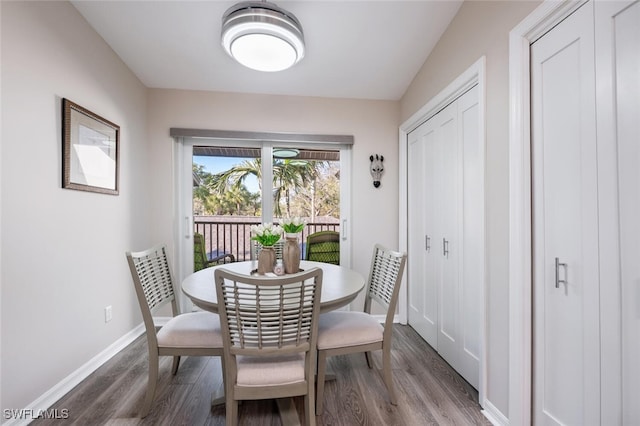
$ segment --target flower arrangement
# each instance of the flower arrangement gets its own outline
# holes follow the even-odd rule
[[[291,234],[302,232],[306,224],[305,220],[298,217],[292,218],[288,217],[283,220],[283,224],[282,226],[285,232]]]
[[[257,225],[252,225],[250,229],[253,236],[251,239],[256,241],[263,246],[273,246],[280,238],[282,234],[283,230],[280,226],[269,223]]]

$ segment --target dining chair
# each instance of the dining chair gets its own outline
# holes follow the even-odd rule
[[[236,274],[221,267],[215,270],[215,282],[224,344],[226,416],[226,425],[236,425],[238,421],[238,401],[283,398],[303,395],[304,399],[305,418],[308,426],[315,425],[315,395],[316,339],[322,281],[322,269],[312,268],[304,272],[277,277],[253,276]]]
[[[156,246],[147,250],[136,252],[127,252],[126,255],[143,318],[147,337],[149,356],[149,371],[146,397],[140,413],[142,419],[148,415],[155,395],[159,370],[159,356],[173,356],[172,374],[177,374],[181,356],[223,356],[223,346],[219,315],[208,312],[197,312],[178,314],[172,275],[170,269],[165,246]],[[154,322],[153,314],[167,303],[171,303],[172,318],[158,330]],[[224,379],[224,362],[223,364],[223,381]]]
[[[348,311],[333,311],[321,314],[319,320],[317,345],[318,355],[316,403],[316,415],[322,415],[326,369],[326,360],[330,356],[365,352],[368,368],[373,368],[372,350],[382,350],[382,376],[393,405],[398,405],[393,384],[391,365],[391,351],[392,329],[401,280],[406,261],[406,254],[390,250],[376,243],[374,248],[366,292],[364,312]],[[384,308],[386,317],[383,326],[371,313],[372,301],[376,302]]]
[[[305,260],[316,261],[339,265],[340,261],[340,240],[339,233],[335,231],[319,231],[308,236],[306,241],[305,250]]]
[[[216,256],[210,260],[207,255],[205,245],[205,240],[204,235],[195,232],[193,236],[194,250],[194,272],[213,266],[220,264],[235,262],[235,255],[228,253]]]

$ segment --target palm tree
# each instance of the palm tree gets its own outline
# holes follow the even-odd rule
[[[221,191],[215,186],[219,184],[215,176],[205,171],[203,165],[193,164],[194,186],[193,190],[194,212],[201,214],[212,214],[216,215],[233,214],[241,215],[248,214],[254,215],[259,208],[258,203],[260,196],[259,194],[249,192],[242,182],[236,185],[231,186],[226,189]]]
[[[232,167],[229,170],[216,174],[212,176],[211,189],[218,193],[222,193],[233,187],[239,187],[243,185],[247,177],[251,175],[255,176],[261,189],[261,160],[257,158],[250,160],[245,160],[241,163]]]
[[[275,212],[276,216],[282,217],[282,211],[280,200],[284,197],[287,215],[291,216],[291,198],[292,192],[306,185],[316,179],[318,172],[317,168],[320,162],[316,161],[308,161],[285,159],[274,159],[273,168],[273,180],[275,207]],[[252,175],[256,177],[259,185],[261,189],[262,168],[261,159],[255,158],[256,159],[246,160],[226,171],[213,175],[211,189],[218,193],[222,193],[243,186],[245,181],[248,176]]]
[[[277,216],[282,217],[282,213],[279,200],[284,196],[287,214],[291,217],[291,191],[304,187],[309,183],[315,180],[318,174],[317,167],[317,161],[306,161],[285,159],[275,161],[273,166],[274,182],[274,199],[276,200],[275,213]]]

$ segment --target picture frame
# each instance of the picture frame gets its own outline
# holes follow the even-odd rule
[[[62,127],[63,131],[62,152],[62,188],[70,189],[115,195],[119,195],[119,145],[120,127],[64,97],[62,103]]]

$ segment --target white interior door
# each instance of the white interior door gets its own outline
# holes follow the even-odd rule
[[[620,421],[620,410],[624,426],[640,424],[640,307],[640,170],[640,64],[640,1],[624,1],[624,2],[595,2],[596,27],[596,73],[598,85],[598,125],[600,210],[601,305],[603,310],[602,327],[602,365],[603,425],[610,418]]]
[[[438,294],[439,271],[436,258],[439,254],[436,232],[437,224],[434,206],[438,205],[437,198],[437,184],[436,180],[439,161],[436,155],[436,134],[433,121],[428,121],[409,135],[408,146],[408,172],[411,177],[408,181],[408,220],[411,225],[411,231],[408,236],[408,251],[412,254],[408,259],[408,281],[417,285],[409,285],[408,310],[409,323],[432,347],[437,348]]]
[[[409,290],[408,310],[409,324],[450,364],[475,387],[479,387],[484,274],[484,151],[481,143],[478,88],[473,87],[408,135],[408,213],[410,231],[408,237],[409,259]]]
[[[442,111],[435,117],[438,136],[437,148],[440,152],[438,157],[440,166],[438,171],[439,217],[438,227],[439,233],[437,242],[441,278],[439,285],[438,314],[438,344],[437,349],[441,356],[451,364],[455,369],[459,370],[459,355],[457,349],[460,336],[459,285],[459,272],[461,256],[461,246],[458,239],[459,227],[459,204],[460,190],[458,178],[459,174],[459,154],[457,102],[454,102]]]
[[[600,422],[599,294],[597,188],[597,160],[595,114],[594,48],[593,39],[593,4],[586,4],[531,46],[532,88],[533,255],[534,331],[533,336],[534,424],[580,425]]]
[[[622,342],[623,424],[640,424],[640,240],[640,44],[640,2],[636,2],[615,17],[615,49],[617,86],[617,129],[619,152],[620,236],[622,299]]]
[[[458,131],[461,153],[459,174],[462,190],[459,209],[461,216],[459,221],[461,252],[464,259],[461,259],[459,308],[460,324],[460,331],[458,352],[460,356],[459,367],[462,375],[478,390],[479,383],[482,337],[480,325],[483,320],[483,290],[485,269],[484,248],[484,147],[480,139],[480,116],[479,91],[477,87],[462,95],[458,102]]]

